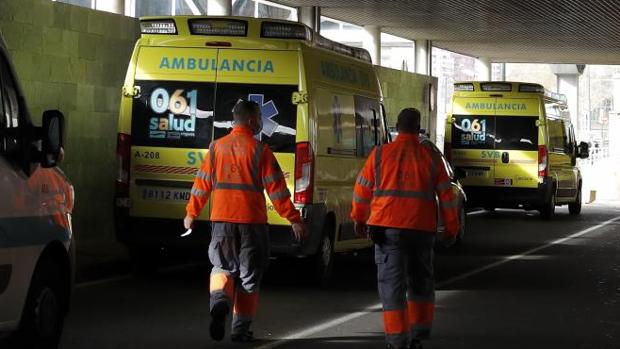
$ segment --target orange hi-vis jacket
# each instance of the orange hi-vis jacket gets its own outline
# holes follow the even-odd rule
[[[210,221],[250,224],[267,224],[266,204],[263,191],[266,190],[277,212],[291,223],[301,222],[301,218],[290,199],[291,195],[287,187],[284,175],[278,163],[269,147],[255,139],[251,130],[247,127],[235,126],[230,134],[216,141],[212,142],[206,157],[200,169],[196,175],[189,202],[186,208],[188,215],[194,217],[198,216],[207,202],[210,196],[212,201]]]
[[[353,198],[352,220],[359,222],[366,222],[370,225],[395,228],[426,231],[435,233],[437,229],[437,196],[443,216],[447,234],[455,236],[459,229],[458,206],[457,198],[452,189],[451,183],[440,156],[429,146],[420,143],[417,135],[400,133],[395,142],[377,147],[372,151],[356,181]]]

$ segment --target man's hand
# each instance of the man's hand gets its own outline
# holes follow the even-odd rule
[[[299,241],[306,239],[307,235],[307,230],[303,223],[293,223],[292,226],[293,233],[296,240]]]
[[[184,227],[187,231],[188,230],[193,228],[194,217],[187,215],[184,219]]]
[[[441,245],[445,248],[448,248],[452,246],[456,243],[458,232],[454,234],[450,234],[449,232],[444,232],[440,237],[440,241]]]
[[[358,238],[368,238],[368,228],[366,223],[364,222],[356,222],[358,221],[354,222],[354,229],[355,233]]]

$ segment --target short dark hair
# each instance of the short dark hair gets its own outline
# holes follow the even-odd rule
[[[252,101],[241,100],[233,107],[233,117],[236,123],[247,123],[250,118],[254,116],[259,116],[261,112],[260,107],[256,102]]]
[[[421,116],[419,110],[415,108],[405,108],[399,113],[397,123],[397,130],[400,132],[419,134],[420,128]]]

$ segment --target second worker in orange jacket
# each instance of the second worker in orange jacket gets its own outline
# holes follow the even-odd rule
[[[216,340],[222,340],[225,334],[226,318],[232,307],[233,317],[231,340],[246,343],[254,338],[249,328],[257,310],[259,285],[269,258],[269,240],[267,228],[267,216],[264,192],[266,190],[277,212],[291,223],[294,235],[300,241],[306,234],[300,215],[291,201],[283,173],[270,148],[253,137],[262,130],[260,107],[254,102],[240,101],[233,110],[235,126],[229,135],[211,143],[208,154],[196,176],[188,205],[184,225],[188,230],[211,197],[212,238],[209,248],[209,258],[213,266],[210,278],[210,312],[212,319],[210,330],[211,337]]]
[[[388,347],[399,349],[421,347],[420,340],[429,337],[434,312],[433,248],[437,226],[437,199],[443,215],[448,239],[455,239],[459,227],[457,207],[458,203],[445,168],[438,154],[428,146],[420,143],[418,136],[420,129],[420,112],[410,107],[399,114],[397,126],[399,134],[395,142],[375,148],[371,153],[357,180],[354,188],[352,217],[357,235],[365,237],[369,224],[371,237],[375,243],[375,261],[377,265],[379,294],[383,304],[384,326]]]

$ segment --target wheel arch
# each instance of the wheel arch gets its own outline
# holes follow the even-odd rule
[[[72,282],[72,274],[75,272],[72,268],[71,257],[64,244],[56,240],[49,243],[43,250],[37,262],[33,274],[33,278],[41,264],[49,260],[57,262],[61,269],[62,275],[62,284],[67,296],[63,305],[65,313],[68,312],[69,306],[69,299],[72,288],[71,286]]]

